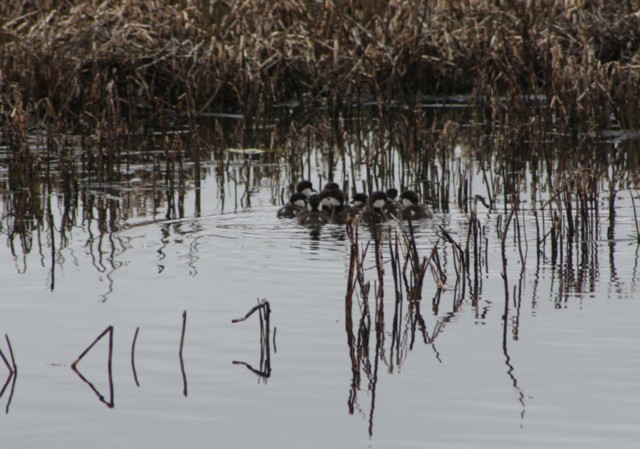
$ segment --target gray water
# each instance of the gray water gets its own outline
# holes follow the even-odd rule
[[[630,190],[619,192],[615,239],[596,238],[575,249],[573,264],[552,265],[546,257],[536,258],[533,215],[525,208],[521,215],[528,244],[523,268],[514,239],[508,238],[508,316],[505,324],[505,291],[498,232],[500,212],[480,208],[479,219],[485,227],[486,266],[482,267],[475,299],[469,283],[462,294],[457,284],[451,247],[437,238],[440,225],[460,241],[466,241],[468,215],[454,208],[420,224],[416,230],[417,247],[424,256],[438,243],[448,280],[435,308],[437,287],[431,273],[426,274],[419,311],[404,300],[397,315],[387,245],[385,251],[384,333],[376,334],[373,314],[369,331],[368,353],[361,353],[356,386],[345,326],[345,302],[350,250],[344,227],[328,224],[317,234],[290,220],[277,220],[274,197],[278,187],[262,178],[251,185],[251,207],[246,207],[244,187],[229,182],[223,195],[213,175],[202,180],[200,217],[195,215],[195,190],[186,192],[184,219],[165,220],[162,206],[155,210],[144,200],[146,186],[123,186],[119,204],[134,204],[116,232],[100,232],[97,222],[79,218],[62,245],[60,228],[61,196],[51,195],[56,230],[34,233],[31,251],[24,250],[4,232],[0,258],[0,333],[9,336],[18,370],[14,378],[0,362],[0,384],[10,380],[0,399],[0,440],[6,448],[162,448],[189,447],[280,448],[284,447],[467,448],[494,447],[633,448],[640,442],[640,326],[638,252]],[[268,377],[257,375],[239,361],[261,369],[259,317],[232,324],[265,297],[272,307]],[[108,338],[101,339],[76,367],[98,394],[71,369],[71,365],[106,327],[113,326],[112,399],[107,368]],[[378,280],[370,254],[365,275],[374,289]],[[357,299],[353,307],[354,333],[358,333],[360,310]],[[181,365],[179,350],[184,312],[186,323]],[[360,244],[368,242],[368,229],[360,229]],[[132,343],[137,328],[138,333],[132,370]],[[8,343],[2,338],[0,348],[8,356]]]

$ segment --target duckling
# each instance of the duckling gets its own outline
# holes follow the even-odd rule
[[[327,191],[335,190],[339,190],[340,188],[339,184],[338,184],[335,182],[328,182],[324,185],[323,190],[329,190]]]
[[[333,212],[333,208],[334,204],[331,198],[331,190],[324,189],[318,194],[320,203],[319,209],[327,215],[332,217]]]
[[[398,190],[394,188],[389,188],[386,192],[387,197],[387,201],[383,207],[383,210],[388,217],[392,217],[401,220],[402,216],[403,205],[396,200],[398,194]]]
[[[419,200],[418,196],[415,191],[408,190],[404,192],[400,197],[404,206],[403,213],[403,218],[406,220],[411,220],[430,219],[434,217],[432,211],[418,204]]]
[[[367,224],[380,223],[386,220],[387,217],[383,209],[384,206],[387,202],[387,197],[385,192],[377,191],[372,193],[368,206],[368,207],[363,210],[361,216],[362,220]]]
[[[368,197],[366,193],[356,193],[351,201],[352,205],[352,208],[357,209],[361,209],[365,207],[366,207],[367,203]]]
[[[323,225],[331,222],[330,218],[320,210],[320,200],[319,195],[314,194],[309,197],[308,209],[305,209],[299,212],[297,216],[298,223],[301,225],[314,227]]]
[[[303,193],[295,192],[289,199],[289,203],[280,208],[277,212],[277,218],[295,218],[299,212],[306,209],[307,205],[307,197]]]
[[[346,198],[346,194],[342,191],[337,183],[333,182],[328,182],[320,193],[321,207],[322,211],[334,219],[341,214],[344,209],[349,207]]]
[[[296,186],[296,192],[304,194],[307,198],[307,199],[316,191],[313,187],[313,185],[310,181],[306,180],[301,180]]]
[[[345,207],[343,211],[336,217],[336,223],[346,223],[350,220],[354,220],[362,213],[365,208],[367,204],[368,196],[364,193],[356,193],[351,201],[352,205],[351,207]]]
[[[344,224],[343,215],[345,211],[350,209],[350,205],[346,204],[345,195],[343,191],[339,189],[329,190],[329,198],[332,204],[332,209],[331,213],[334,221],[339,224]]]

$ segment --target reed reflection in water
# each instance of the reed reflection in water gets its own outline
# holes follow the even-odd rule
[[[131,180],[98,184],[87,181],[68,191],[52,182],[28,186],[29,194],[5,187],[2,226],[9,251],[2,252],[2,277],[8,299],[3,304],[2,327],[14,343],[21,377],[8,414],[21,428],[41,422],[45,434],[53,434],[45,412],[33,411],[49,378],[59,393],[64,428],[84,424],[82,436],[106,434],[88,421],[97,414],[94,402],[76,380],[58,374],[60,365],[66,369],[82,347],[109,324],[115,329],[113,356],[114,415],[104,418],[111,428],[122,429],[133,413],[145,428],[156,428],[161,447],[176,443],[171,434],[189,428],[196,439],[212,438],[249,445],[259,442],[238,423],[256,423],[255,431],[275,444],[310,443],[319,447],[344,442],[357,447],[366,439],[404,444],[424,441],[420,430],[427,422],[433,444],[471,445],[486,441],[497,446],[515,443],[545,444],[556,438],[583,444],[604,439],[624,444],[638,437],[632,421],[636,403],[623,393],[640,369],[630,356],[637,340],[632,317],[639,317],[635,287],[638,278],[633,143],[602,143],[588,155],[523,160],[491,152],[493,146],[471,150],[477,128],[466,132],[451,124],[436,131],[416,128],[434,143],[434,151],[402,153],[411,133],[362,131],[367,138],[354,138],[356,125],[345,120],[344,148],[315,145],[294,153],[218,151],[223,158],[202,159],[199,174],[184,160],[160,171],[176,175],[173,185],[155,166],[130,173]],[[414,186],[437,214],[432,221],[412,224],[389,221],[376,229],[330,225],[311,230],[274,216],[286,199],[291,184],[303,174],[318,186],[334,178],[351,193],[393,186]],[[271,305],[274,349],[266,366],[264,339],[255,320],[231,328],[231,321],[265,296]],[[590,395],[595,385],[611,418],[597,419]],[[134,370],[129,364],[133,350],[131,336],[139,330]],[[255,371],[232,365],[233,360],[245,360]],[[336,431],[325,434],[316,428],[319,422]],[[60,445],[75,446],[74,441],[59,436]],[[188,180],[199,178],[201,186],[190,188]],[[460,422],[474,431],[461,435]],[[105,373],[88,370],[89,380]],[[15,429],[6,438],[20,439]],[[173,422],[176,415],[190,424]],[[204,416],[215,422],[201,425]]]

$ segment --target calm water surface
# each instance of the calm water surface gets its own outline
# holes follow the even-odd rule
[[[559,267],[535,256],[532,215],[522,215],[529,236],[525,270],[512,239],[508,246],[509,310],[505,329],[505,288],[501,273],[498,213],[481,210],[478,216],[485,227],[487,263],[480,276],[481,288],[476,301],[455,289],[455,270],[450,246],[440,242],[442,262],[450,281],[434,308],[435,282],[428,272],[419,311],[405,303],[397,314],[390,267],[385,271],[384,331],[377,336],[372,315],[367,350],[360,354],[359,383],[355,385],[345,325],[345,298],[350,251],[344,227],[327,225],[318,235],[292,221],[276,219],[270,186],[256,188],[249,209],[238,203],[238,193],[228,188],[223,209],[215,180],[207,177],[202,186],[202,217],[193,218],[194,191],[185,197],[185,219],[166,221],[132,217],[120,231],[101,234],[94,224],[78,221],[62,249],[46,231],[36,236],[31,252],[11,251],[6,234],[0,254],[0,280],[4,288],[0,305],[0,332],[10,337],[18,368],[17,381],[9,383],[0,398],[0,436],[4,448],[145,448],[206,447],[265,448],[300,447],[453,448],[500,447],[633,448],[640,442],[640,300],[633,212],[627,192],[621,192],[615,240],[593,239],[574,254],[576,264]],[[463,242],[468,218],[457,210],[421,224],[416,231],[418,248],[425,255],[438,241],[439,225]],[[260,377],[236,360],[260,369],[260,330],[257,316],[232,325],[263,297],[271,303],[270,377]],[[107,337],[99,341],[77,367],[98,393],[71,370],[71,364],[107,326],[113,326],[113,408],[104,404],[111,399],[107,363]],[[186,322],[182,370],[178,355],[184,311]],[[136,383],[130,357],[135,329],[140,328],[135,348]],[[357,337],[361,309],[353,307],[354,331]],[[374,289],[378,282],[374,268],[364,273]],[[0,363],[0,384],[10,372]],[[360,230],[361,244],[367,242],[368,230]],[[0,348],[8,356],[8,346],[3,338]]]

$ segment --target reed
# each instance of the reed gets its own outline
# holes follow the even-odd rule
[[[628,130],[638,125],[638,72],[633,66],[640,42],[636,1],[572,2],[553,0],[502,2],[457,2],[446,0],[428,4],[414,0],[395,0],[389,3],[350,0],[318,3],[298,0],[245,2],[92,1],[76,0],[60,4],[38,1],[18,6],[3,5],[1,13],[0,68],[3,74],[2,91],[16,90],[33,114],[33,122],[61,124],[66,132],[84,121],[97,126],[113,112],[130,122],[142,116],[162,123],[173,116],[207,112],[245,112],[246,132],[280,104],[295,101],[329,105],[335,120],[355,100],[373,102],[379,109],[399,100],[414,104],[425,94],[471,94],[483,111],[505,123],[521,122],[533,112],[560,130],[601,130],[611,114]],[[335,134],[335,145],[340,147],[341,134]]]
[[[187,313],[185,309],[182,315],[182,324],[181,337],[180,339],[178,355],[180,363],[180,367],[183,383],[183,394],[186,398],[188,394],[188,389],[186,373],[184,365],[183,352],[186,329]]]
[[[71,365],[71,368],[77,376],[92,389],[100,401],[104,403],[108,408],[112,408],[115,406],[114,401],[114,389],[112,369],[113,349],[113,326],[108,326],[77,358]],[[109,338],[108,349],[107,368],[109,388],[109,397],[108,401],[96,388],[92,383],[83,376],[77,367],[78,364],[89,351],[108,333]]]
[[[256,312],[258,312],[260,331],[260,357],[259,368],[255,368],[251,365],[242,361],[233,361],[233,364],[242,365],[265,381],[271,376],[271,345],[270,336],[271,328],[270,323],[271,307],[269,302],[265,297],[261,300],[258,300],[258,304],[249,310],[243,317],[232,320],[232,323],[238,323],[244,321]],[[274,348],[275,346],[275,327],[274,329]],[[186,395],[186,382],[185,384],[185,397]]]
[[[138,379],[137,372],[135,365],[135,349],[140,328],[138,327],[137,326],[133,337],[131,348],[131,353],[130,357],[131,365],[134,381],[137,387],[141,387],[140,386]]]

